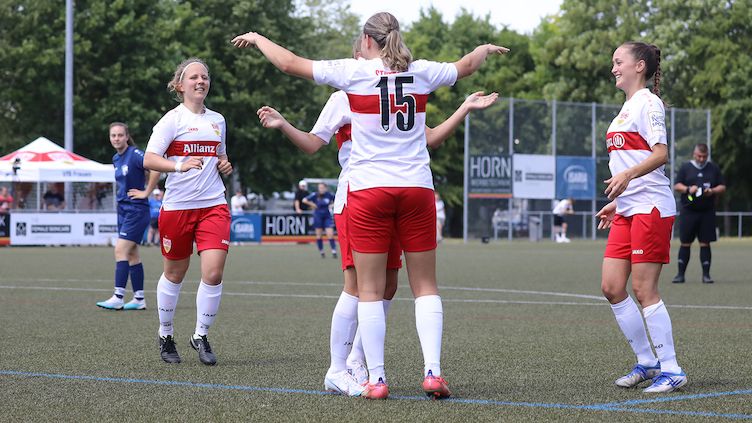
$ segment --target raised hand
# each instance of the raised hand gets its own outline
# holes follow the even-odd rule
[[[259,36],[256,32],[250,32],[242,34],[235,37],[230,41],[234,46],[238,48],[242,48],[255,47]]]
[[[285,118],[276,110],[268,106],[264,106],[256,112],[259,118],[262,125],[266,128],[278,129],[282,127],[286,122]]]
[[[479,91],[472,94],[466,98],[462,105],[464,107],[468,110],[477,110],[484,109],[495,103],[498,98],[498,93],[494,92],[487,95],[482,95],[485,93],[483,91]]]

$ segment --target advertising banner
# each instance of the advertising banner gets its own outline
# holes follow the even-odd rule
[[[8,245],[10,241],[10,218],[9,214],[5,213],[0,215],[0,245]]]
[[[291,213],[270,214],[264,213],[262,216],[262,242],[315,242],[315,233],[313,227],[313,218],[312,214],[297,214],[293,212]]]
[[[469,161],[470,166],[469,173],[469,187],[468,198],[510,198],[512,195],[512,158],[507,155],[471,155]]]
[[[261,242],[261,238],[262,230],[261,226],[262,216],[260,213],[246,213],[244,214],[232,216],[231,231],[231,242]]]
[[[534,199],[553,199],[555,194],[555,175],[556,163],[555,156],[551,155],[540,155],[514,154],[513,157],[513,193],[515,198]]]
[[[592,157],[582,156],[557,156],[556,163],[557,174],[556,181],[556,198],[561,199],[567,198],[580,199],[590,199],[594,198],[595,190],[595,162]]]
[[[117,235],[117,215],[113,213],[10,213],[10,237],[11,245],[105,245],[110,244]]]

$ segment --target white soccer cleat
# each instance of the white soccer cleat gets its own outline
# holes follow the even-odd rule
[[[629,374],[621,377],[615,381],[615,385],[626,388],[632,388],[644,381],[652,379],[658,376],[661,372],[660,363],[658,363],[654,366],[649,367],[638,364],[636,364]]]
[[[653,383],[642,391],[645,393],[669,393],[678,389],[687,384],[688,380],[686,375],[683,371],[680,373],[667,373],[665,372],[653,379]]]
[[[114,295],[106,301],[97,302],[96,305],[102,308],[112,310],[122,310],[124,306],[124,302],[123,302],[122,298],[118,298],[118,297]]]
[[[369,375],[368,370],[364,363],[359,361],[357,361],[352,363],[348,363],[348,368],[349,366],[348,372],[354,377],[358,384],[363,385],[369,381]]]
[[[343,395],[356,397],[361,395],[365,387],[358,382],[347,370],[336,372],[327,372],[324,382],[325,389],[328,391],[338,393]]]
[[[146,308],[145,300],[143,299],[139,300],[134,298],[123,306],[124,311],[125,310],[145,310]]]

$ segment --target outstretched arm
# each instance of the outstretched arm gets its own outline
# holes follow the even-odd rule
[[[266,128],[271,128],[278,129],[295,145],[307,154],[312,154],[319,150],[326,142],[315,135],[302,131],[296,128],[291,124],[276,110],[268,106],[263,106],[257,113],[262,124]]]
[[[474,73],[485,61],[487,56],[493,54],[504,54],[510,51],[505,47],[490,44],[486,44],[477,47],[454,64],[457,69],[458,73],[457,79],[461,79]]]
[[[466,115],[472,110],[485,109],[494,103],[498,97],[498,93],[495,92],[484,96],[482,91],[478,91],[468,96],[461,106],[446,120],[434,128],[426,127],[426,136],[427,146],[431,148],[438,148],[454,131],[463,121]]]
[[[280,70],[287,74],[311,80],[313,80],[313,65],[311,60],[298,56],[285,48],[271,41],[265,37],[255,32],[248,32],[248,33],[236,36],[230,42],[239,48],[254,47],[258,48],[271,63]]]

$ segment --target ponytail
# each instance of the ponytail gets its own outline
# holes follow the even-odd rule
[[[655,45],[649,44],[642,42],[629,41],[623,44],[624,46],[628,46],[633,56],[637,60],[643,60],[646,66],[645,77],[645,82],[652,80],[652,87],[651,91],[657,96],[660,97],[660,83],[662,75],[660,66],[661,56],[661,50]]]
[[[410,51],[405,44],[402,37],[397,19],[391,14],[387,12],[381,12],[370,17],[364,26],[363,30],[363,34],[372,38],[378,45],[381,49],[381,57],[385,64],[390,70],[400,72],[406,71],[413,59]]]
[[[656,59],[656,69],[653,78],[653,84],[652,91],[656,96],[660,97],[660,83],[662,74],[661,71],[661,52],[659,48],[655,45],[651,45],[655,51]]]

